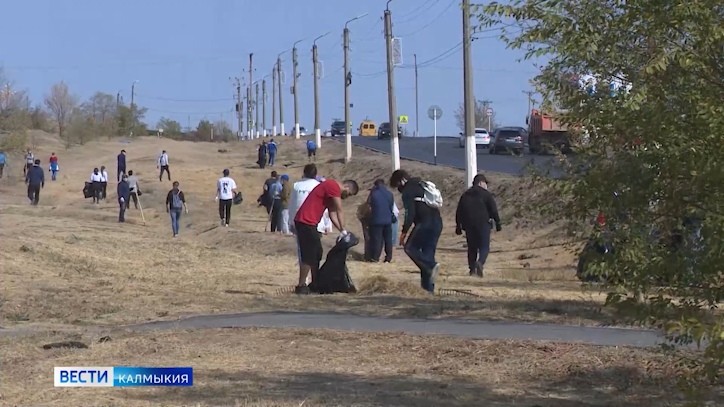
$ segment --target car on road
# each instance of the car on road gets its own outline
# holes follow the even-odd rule
[[[476,147],[489,148],[490,144],[490,135],[487,129],[481,128],[475,128],[475,143]],[[466,137],[460,132],[459,143],[459,147],[464,149],[466,141],[465,142]]]
[[[300,137],[304,137],[308,135],[307,131],[306,131],[305,127],[300,126],[299,129],[299,135]],[[293,128],[292,132],[292,136],[295,136],[295,131]]]
[[[389,122],[382,122],[378,128],[377,137],[379,139],[389,139],[391,136],[391,127]],[[398,126],[398,138],[401,138],[403,135],[402,127]]]
[[[346,126],[345,121],[337,120],[332,123],[330,130],[330,134],[332,137],[341,136],[345,136],[346,134]]]
[[[515,155],[522,155],[526,146],[528,143],[528,133],[523,127],[502,127],[494,130],[490,141],[489,154],[498,154],[502,152],[509,152]]]

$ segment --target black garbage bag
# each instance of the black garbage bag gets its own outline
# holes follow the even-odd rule
[[[310,291],[321,294],[342,293],[354,293],[357,291],[351,278],[349,275],[346,263],[348,252],[351,248],[359,244],[359,240],[355,235],[350,233],[343,239],[338,242],[329,252],[324,263],[316,274],[312,276],[312,282],[309,287]]]
[[[238,205],[242,203],[243,201],[243,197],[241,192],[236,192],[234,196],[233,197],[233,203],[234,205]]]
[[[82,193],[83,191],[84,198],[89,198],[93,197],[93,190],[92,183],[88,182],[85,182],[85,183]]]

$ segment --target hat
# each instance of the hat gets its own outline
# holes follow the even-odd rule
[[[289,176],[287,174],[283,174],[281,177],[281,180],[289,180]]]

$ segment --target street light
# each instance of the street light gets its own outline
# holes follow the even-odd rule
[[[294,107],[294,118],[295,122],[294,129],[294,134],[296,140],[300,137],[300,130],[298,106],[298,102],[297,81],[298,78],[297,69],[298,64],[297,59],[297,44],[305,40],[298,40],[293,44],[292,51],[293,75],[293,83],[292,87]]]
[[[284,118],[283,111],[283,102],[282,79],[281,60],[281,56],[289,50],[285,50],[278,54],[276,67],[277,73],[277,77],[279,100],[279,114],[280,132],[281,136],[285,134]]]
[[[349,58],[348,54],[349,46],[349,33],[348,24],[368,15],[368,13],[364,13],[345,22],[343,33],[344,65],[344,96],[345,138],[346,150],[345,163],[349,162],[351,159],[352,151],[350,113],[350,102],[349,87],[351,84],[351,75],[349,69]]]
[[[315,138],[315,143],[319,149],[321,145],[321,136],[319,104],[319,98],[318,81],[319,77],[318,64],[319,64],[318,57],[318,51],[316,41],[330,34],[330,31],[317,37],[313,41],[312,53],[313,67],[314,91],[314,116]]]

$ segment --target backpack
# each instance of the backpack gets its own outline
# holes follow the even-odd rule
[[[307,143],[307,148],[309,151],[313,151],[316,150],[316,145],[314,141],[309,140]]]
[[[181,192],[180,189],[178,193],[173,193],[172,191],[172,205],[174,209],[179,209],[183,208],[183,205],[180,196]]]
[[[423,197],[414,199],[417,201],[422,202],[432,208],[439,209],[443,206],[443,199],[441,193],[434,183],[427,181],[420,181],[420,185],[423,189],[424,193]]]

